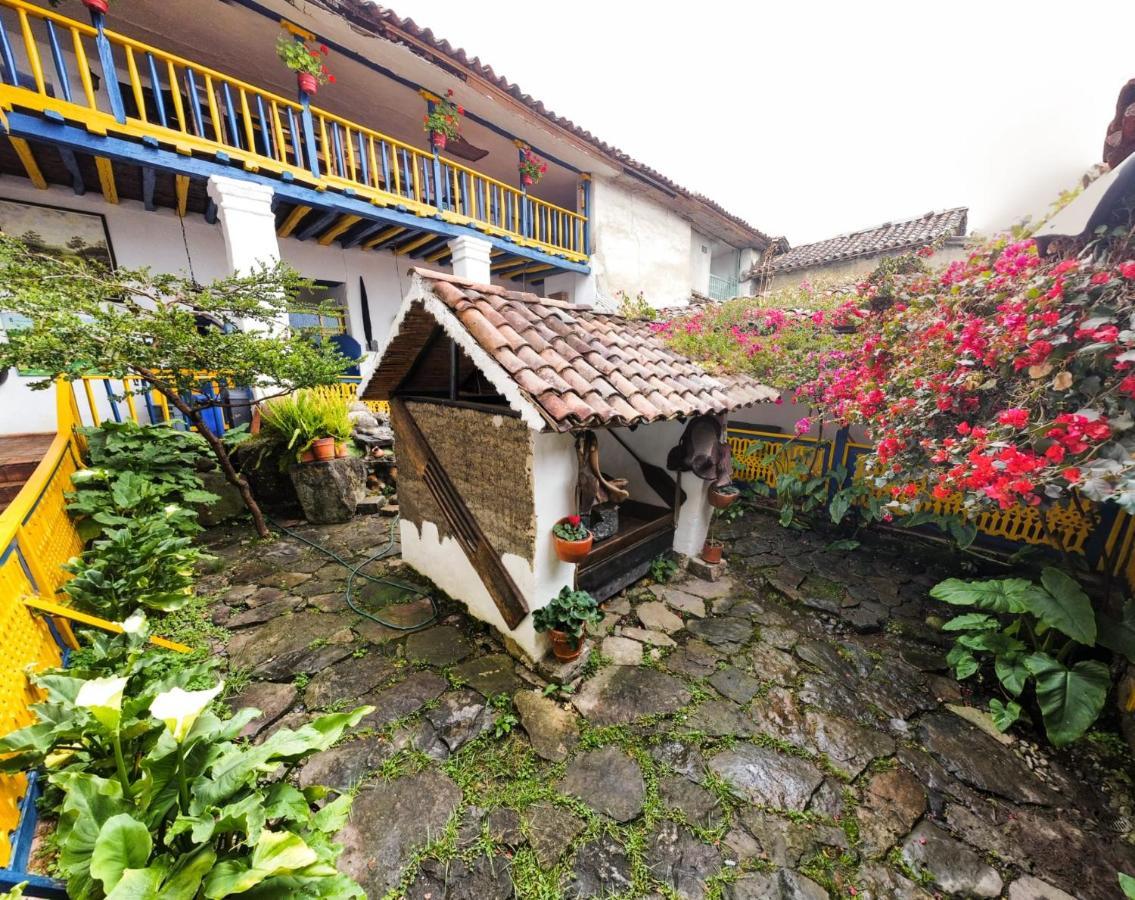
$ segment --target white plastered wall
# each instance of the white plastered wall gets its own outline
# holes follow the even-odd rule
[[[688,302],[693,284],[690,265],[692,229],[687,221],[650,198],[608,178],[596,177],[592,183],[591,229],[594,252],[591,263],[596,280],[596,289],[599,299],[615,300],[617,290],[623,290],[633,297],[641,290],[649,303],[657,308]]]

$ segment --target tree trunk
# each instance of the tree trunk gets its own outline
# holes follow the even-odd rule
[[[270,533],[265,521],[264,516],[253,495],[247,481],[234,467],[228,452],[222,441],[206,424],[200,410],[185,403],[183,399],[175,392],[165,390],[158,386],[161,393],[182,413],[189,419],[209,445],[228,482],[237,488],[252,517],[255,529],[261,538],[269,537]]]

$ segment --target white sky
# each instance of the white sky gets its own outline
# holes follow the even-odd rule
[[[618,0],[576,0],[569,4],[384,0],[389,6],[481,59],[560,114],[687,187],[705,194],[767,233],[785,235],[795,245],[949,206],[970,206],[970,229],[990,230],[1043,207],[1101,157],[1105,130],[1114,113],[1119,88],[1135,74],[1135,4],[1128,0],[1010,3],[1003,0],[812,2],[665,3]]]

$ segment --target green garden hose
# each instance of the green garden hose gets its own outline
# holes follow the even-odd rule
[[[417,586],[391,578],[369,575],[361,570],[385,557],[392,551],[395,540],[395,530],[401,517],[395,516],[391,521],[387,544],[378,552],[356,566],[341,557],[333,551],[287,528],[269,517],[270,524],[285,535],[309,546],[326,555],[347,569],[349,573],[345,589],[345,599],[349,608],[357,614],[393,630],[408,633],[424,629],[438,619],[437,603],[431,594]],[[355,605],[352,590],[356,576],[372,584],[384,584],[403,590],[412,595],[430,599],[430,615],[420,623],[406,625],[388,621]]]

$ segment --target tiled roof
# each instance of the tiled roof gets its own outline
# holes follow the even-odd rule
[[[962,207],[938,212],[930,212],[918,218],[879,226],[796,247],[773,258],[769,267],[773,273],[777,273],[895,251],[921,247],[942,237],[964,236],[966,232],[968,208]]]
[[[1121,90],[1117,102],[1116,115],[1108,127],[1104,147],[1104,162],[1114,169],[1135,151],[1135,79],[1131,79]]]
[[[778,392],[746,376],[716,376],[669,348],[647,323],[496,286],[477,284],[428,270],[414,269],[415,288],[408,296],[374,372],[361,394],[368,399],[388,399],[417,362],[439,324],[490,380],[506,378],[510,385],[495,384],[507,398],[513,385],[520,398],[538,411],[540,418],[558,432],[591,427],[634,425],[700,414],[721,413],[778,397]],[[490,364],[478,359],[479,351],[488,356]]]
[[[454,64],[473,72],[556,126],[583,140],[618,164],[649,181],[657,182],[664,192],[670,192],[702,206],[723,218],[742,231],[757,249],[762,249],[775,240],[705,196],[678,185],[662,174],[593,135],[564,117],[560,116],[476,57],[470,58],[466,51],[435,35],[431,29],[421,27],[411,19],[401,17],[392,10],[366,0],[325,0],[324,6],[346,19],[380,33],[386,38],[407,44],[421,53],[420,43],[429,51],[445,58],[450,69]]]

